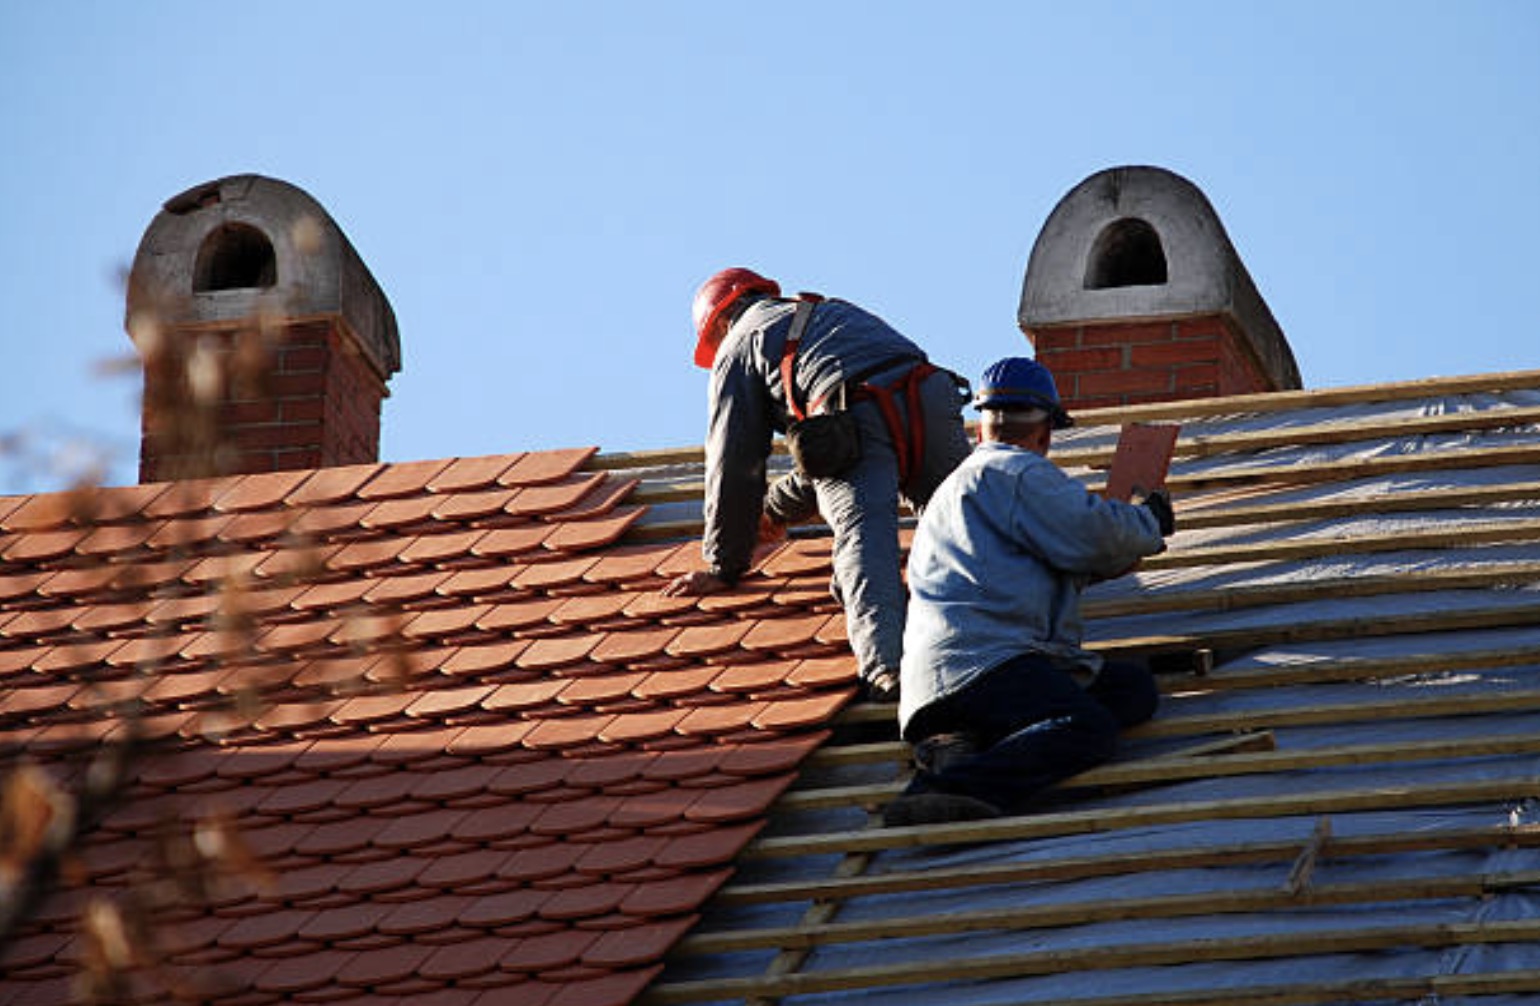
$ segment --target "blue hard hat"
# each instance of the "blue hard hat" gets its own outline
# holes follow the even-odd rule
[[[1054,379],[1048,369],[1033,359],[1022,357],[1008,357],[988,366],[982,376],[973,403],[976,409],[1011,410],[1040,409],[1048,413],[1056,430],[1073,426],[1073,420],[1062,407]]]

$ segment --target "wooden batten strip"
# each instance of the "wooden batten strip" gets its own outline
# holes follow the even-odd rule
[[[1420,472],[1476,469],[1540,463],[1540,446],[1523,444],[1489,448],[1435,450],[1414,454],[1352,459],[1308,465],[1262,466],[1245,466],[1190,473],[1171,472],[1166,484],[1173,494],[1202,488],[1254,484],[1298,485],[1327,483]]]
[[[937,982],[975,981],[1122,968],[1174,966],[1199,962],[1257,960],[1378,952],[1411,946],[1433,949],[1501,943],[1522,943],[1540,939],[1540,918],[1511,921],[1405,924],[1260,935],[1136,943],[1018,953],[936,961],[920,961],[805,972],[768,979],[711,979],[653,986],[643,1001],[659,1006],[760,996],[786,996]]]
[[[1383,810],[1473,804],[1540,796],[1540,776],[1522,775],[1505,778],[1458,783],[1372,787],[1202,801],[1183,801],[1123,808],[1103,808],[1038,814],[952,824],[887,828],[811,835],[767,837],[752,843],[742,855],[752,858],[839,854],[975,842],[1005,841],[1108,832],[1135,828],[1200,821],[1330,814],[1364,810]]]
[[[1540,407],[1509,407],[1479,411],[1452,413],[1430,416],[1377,417],[1366,419],[1340,420],[1290,428],[1205,435],[1200,433],[1181,435],[1175,449],[1175,458],[1185,460],[1290,447],[1331,445],[1357,442],[1532,426],[1540,422]],[[1111,447],[1077,448],[1068,446],[1054,449],[1053,459],[1061,465],[1106,468],[1114,455]]]
[[[1383,701],[1323,704],[1222,713],[1162,715],[1125,733],[1128,740],[1183,737],[1219,733],[1396,720],[1522,712],[1540,710],[1540,689],[1506,689],[1460,695],[1411,698],[1401,696]],[[1374,662],[1372,667],[1355,666],[1352,661],[1329,664],[1332,678],[1371,678],[1377,673],[1403,674],[1460,669],[1480,669],[1540,663],[1540,657],[1510,649],[1458,665],[1451,659],[1426,658],[1411,665],[1391,660]],[[811,768],[889,762],[902,765],[908,761],[908,746],[899,740],[852,745],[828,745],[813,752],[804,764]],[[1283,681],[1261,674],[1248,682],[1252,688],[1322,679],[1320,674],[1293,676],[1284,668]],[[1204,684],[1221,684],[1230,675],[1216,675]],[[894,717],[891,708],[884,710],[886,719]],[[1181,690],[1192,690],[1191,684],[1184,684]]]
[[[1285,867],[1298,856],[1301,842],[1293,840],[1192,845],[1143,852],[1135,858],[1122,853],[885,872],[849,878],[730,884],[717,891],[713,902],[727,906],[822,899],[846,899],[864,896],[1044,881],[1065,881],[1159,871],[1275,863]],[[1351,835],[1332,838],[1328,853],[1333,860],[1417,852],[1508,848],[1540,849],[1540,826],[1494,826]]]
[[[1414,575],[1346,575],[1310,581],[1252,584],[1213,589],[1160,588],[1121,597],[1089,597],[1082,605],[1083,618],[1098,619],[1183,611],[1226,611],[1323,600],[1376,597],[1397,594],[1420,594],[1434,591],[1490,589],[1540,583],[1540,563],[1501,562],[1447,570],[1419,571]],[[1334,554],[1354,554],[1354,549],[1346,547]]]
[[[1199,676],[1164,674],[1157,676],[1157,683],[1164,694],[1277,687],[1287,685],[1373,679],[1385,675],[1397,676],[1479,670],[1494,670],[1540,664],[1540,656],[1521,647],[1511,647],[1411,654],[1372,658],[1347,658],[1311,661],[1306,663],[1211,671]],[[1359,704],[1248,711],[1242,719],[1221,715],[1204,717],[1162,716],[1131,731],[1130,736],[1177,736],[1209,730],[1243,729],[1249,726],[1283,726],[1338,721],[1338,715],[1354,713]],[[1478,712],[1501,710],[1511,700],[1523,708],[1531,699],[1529,690],[1515,690],[1486,695],[1431,699],[1398,699],[1375,712],[1377,717],[1440,715],[1463,709]],[[896,714],[892,704],[860,703],[844,708],[837,719],[841,723],[891,722]],[[814,752],[811,764],[817,764],[822,751],[839,752],[842,748],[829,746]],[[845,763],[848,756],[837,754],[828,764]],[[1428,712],[1396,712],[1427,708]]]
[[[1098,766],[1062,781],[1064,788],[1148,786],[1211,778],[1372,764],[1389,764],[1438,759],[1447,761],[1503,755],[1540,754],[1540,734],[1529,733],[1518,735],[1488,735],[1454,740],[1420,741],[1313,748],[1306,750],[1249,751],[1191,756],[1160,756]],[[785,812],[886,803],[902,789],[901,781],[851,786],[793,790],[784,794],[775,806]]]
[[[1441,1002],[1454,997],[1476,997],[1540,992],[1540,970],[1515,970],[1489,973],[1362,979],[1318,983],[1247,985],[1242,993],[1246,1006],[1333,1006],[1353,1002]],[[1239,998],[1236,987],[1199,990],[1063,997],[1055,997],[1055,1006],[1235,1006]]]
[[[1207,630],[1203,633],[1113,637],[1087,641],[1086,649],[1106,653],[1177,653],[1208,649],[1254,648],[1269,645],[1453,631],[1540,625],[1540,594],[1516,599],[1493,592],[1491,606],[1429,613],[1421,611],[1390,615],[1371,615],[1274,625],[1261,625]]]
[[[1418,550],[1466,549],[1486,545],[1525,543],[1540,539],[1540,519],[1517,519],[1465,523],[1428,530],[1406,530],[1390,534],[1336,537],[1320,536],[1253,544],[1205,546],[1173,550],[1143,559],[1140,569],[1149,570],[1202,567],[1228,564],[1326,558],[1339,555],[1355,555]]]
[[[988,931],[1037,929],[1124,920],[1149,920],[1276,911],[1312,907],[1404,902],[1407,913],[1416,913],[1418,901],[1460,898],[1478,898],[1540,884],[1540,870],[1423,878],[1405,878],[1301,887],[1297,893],[1277,883],[1247,890],[1211,890],[1196,893],[1041,904],[1025,904],[1002,909],[902,915],[863,921],[706,932],[683,939],[673,951],[687,956],[780,948],[805,950],[824,945]]]
[[[1349,499],[1303,500],[1284,503],[1248,503],[1212,505],[1200,497],[1193,506],[1184,506],[1181,499],[1176,500],[1178,524],[1184,530],[1245,526],[1252,524],[1320,520],[1376,514],[1417,512],[1465,508],[1523,501],[1540,501],[1540,482],[1525,481],[1496,485],[1442,489],[1381,492]]]

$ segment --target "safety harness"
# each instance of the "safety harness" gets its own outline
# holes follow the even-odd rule
[[[886,361],[846,381],[840,390],[848,390],[848,403],[870,400],[875,402],[889,434],[896,457],[900,485],[907,489],[911,481],[921,470],[925,453],[926,431],[920,387],[923,381],[940,369],[923,358],[885,386],[868,382],[867,377],[895,367],[894,361]],[[780,363],[782,385],[792,417],[798,421],[806,420],[807,412],[798,400],[793,376],[794,360],[803,334],[816,305],[825,299],[820,295],[803,292],[796,296],[797,305]],[[903,399],[909,421],[906,426],[899,412],[897,401]],[[822,404],[820,400],[809,404],[815,408]]]

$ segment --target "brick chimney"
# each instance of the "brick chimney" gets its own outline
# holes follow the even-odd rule
[[[396,320],[388,300],[340,228],[313,198],[293,185],[256,175],[239,175],[202,184],[167,201],[147,229],[135,257],[128,283],[126,327],[143,362],[144,378],[140,480],[145,482],[372,462],[378,459],[381,409],[389,378],[401,368]]]
[[[1173,173],[1155,167],[1121,167],[1101,171],[1077,185],[1052,211],[1031,251],[1018,314],[1019,325],[1035,347],[1037,358],[1052,371],[1070,409],[1098,407],[1301,388],[1300,375],[1288,343],[1245,269],[1210,203],[1196,186]]]

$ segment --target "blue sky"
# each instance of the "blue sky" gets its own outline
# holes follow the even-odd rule
[[[136,480],[139,387],[132,373],[103,373],[129,356],[118,276],[163,201],[200,182],[247,171],[284,179],[317,197],[347,234],[395,306],[405,362],[385,404],[381,458],[397,461],[588,445],[621,452],[699,443],[704,425],[705,374],[690,365],[689,297],[709,272],[735,263],[872,308],[928,348],[933,358],[972,377],[995,357],[1030,351],[1014,317],[1030,246],[1055,203],[1088,174],[1120,164],[1158,164],[1204,190],[1296,352],[1308,388],[1538,367],[1534,236],[1540,233],[1540,8],[1530,0],[1285,2],[786,2],[738,7],[695,2],[421,3],[274,0],[258,5],[0,1],[0,329],[9,353],[0,412],[0,493],[57,489],[99,455],[112,485]]]

